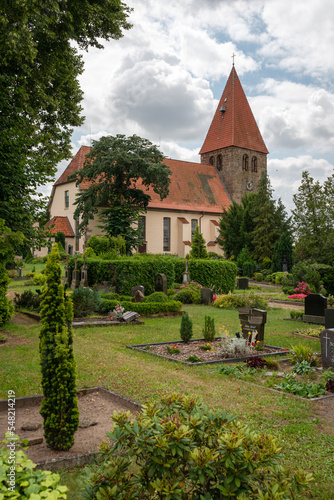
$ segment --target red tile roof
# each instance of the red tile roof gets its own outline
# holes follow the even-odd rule
[[[160,196],[154,192],[152,188],[143,187],[140,182],[136,182],[136,187],[144,190],[152,199],[147,207],[156,209],[181,210],[215,213],[221,213],[223,208],[228,208],[231,202],[220,176],[218,172],[214,166],[177,160],[168,159],[164,159],[164,163],[169,167],[172,173],[168,197],[160,201]],[[79,151],[60,177],[56,182],[54,186],[66,182],[67,176],[83,167],[85,156],[91,149],[85,146],[79,149]],[[79,185],[83,189],[89,185],[85,181]]]
[[[210,127],[205,140],[199,154],[203,154],[223,148],[234,146],[259,152],[268,153],[268,152],[250,107],[235,69],[233,66],[230,74]],[[223,106],[224,112],[220,111]]]
[[[65,237],[74,237],[75,235],[72,228],[70,223],[68,217],[64,216],[54,216],[51,220],[46,223],[46,226],[55,226],[49,229],[52,234],[56,234],[58,232],[63,232],[65,235]]]

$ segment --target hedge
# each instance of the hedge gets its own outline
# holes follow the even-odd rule
[[[182,303],[178,301],[170,301],[166,302],[144,302],[140,303],[124,302],[121,303],[122,307],[124,307],[124,312],[131,311],[137,312],[138,314],[143,315],[155,314],[169,312],[180,312],[182,305]],[[113,310],[119,302],[114,300],[102,299],[101,312],[106,313]]]
[[[222,293],[227,293],[235,288],[237,273],[237,268],[234,262],[226,260],[215,260],[199,259],[197,260],[189,260],[189,273],[191,280],[201,284],[204,287],[209,288],[213,288],[215,292]]]

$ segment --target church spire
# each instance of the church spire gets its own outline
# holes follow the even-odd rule
[[[250,150],[267,154],[268,152],[244,92],[235,68],[233,58],[233,66],[228,79],[205,140],[199,154],[201,155],[231,146],[234,146]]]

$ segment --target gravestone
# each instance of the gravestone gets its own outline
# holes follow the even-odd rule
[[[67,258],[65,269],[65,275],[63,279],[63,286],[66,287],[66,285],[69,286],[71,285],[71,269],[68,263],[68,259]]]
[[[135,303],[139,303],[143,302],[144,295],[141,291],[140,289],[137,289],[134,296],[135,298]]]
[[[254,308],[239,308],[239,319],[241,324],[242,336],[247,339],[255,338],[255,333],[257,332],[256,340],[263,342],[264,340],[264,326],[267,320],[267,311]]]
[[[213,290],[209,288],[201,288],[201,302],[204,304],[209,304],[213,302]]]
[[[330,309],[328,307],[325,311],[325,330],[334,328],[334,309]]]
[[[328,368],[334,368],[334,329],[326,329],[321,332],[320,336],[321,344],[321,348],[322,364],[324,371]]]
[[[137,290],[139,290],[143,295],[144,297],[144,286],[140,285],[136,286],[135,286],[131,288],[131,296],[135,297],[136,295]]]
[[[75,289],[79,287],[80,283],[80,279],[81,275],[80,271],[77,268],[77,258],[75,258],[75,268],[72,273],[72,276],[71,289]]]
[[[160,292],[164,292],[167,296],[167,289],[168,291],[167,284],[167,279],[165,275],[166,274],[160,273],[156,276],[155,283],[155,291]]]
[[[82,267],[81,268],[81,276],[80,285],[87,287],[88,285],[88,277],[87,272],[88,274],[88,269],[86,263],[86,258],[84,255],[84,263]]]
[[[188,261],[186,258],[185,265],[186,267],[184,272],[183,273],[183,278],[182,280],[183,284],[187,284],[190,283],[190,278],[188,270]]]
[[[282,272],[288,272],[289,270],[288,265],[288,261],[286,255],[283,255],[282,266]]]
[[[22,272],[23,266],[22,268],[21,266],[17,268],[18,276],[19,279],[23,278],[22,277]]]
[[[325,311],[327,308],[327,298],[320,294],[308,294],[305,298],[305,312],[303,316],[303,321],[311,323],[321,324],[325,324]]]
[[[237,281],[237,288],[241,290],[248,290],[249,286],[249,279],[247,278],[238,278]]]

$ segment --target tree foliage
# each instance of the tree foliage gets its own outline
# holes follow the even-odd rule
[[[332,264],[334,256],[334,229],[333,225],[334,219],[334,174],[326,179],[323,184],[313,179],[306,170],[302,174],[302,180],[297,193],[292,197],[296,208],[292,211],[296,242],[296,249],[298,257],[302,259],[311,259],[318,262]]]
[[[83,70],[83,61],[78,49],[86,49],[90,46],[102,48],[101,40],[117,39],[122,36],[122,30],[131,28],[126,19],[130,10],[119,0],[32,0],[28,1],[14,0],[3,0],[0,5],[0,129],[1,136],[0,151],[1,162],[0,177],[0,215],[14,231],[20,230],[31,238],[35,235],[31,225],[43,204],[41,199],[35,196],[38,187],[53,179],[58,161],[70,157],[70,139],[73,128],[83,123],[81,112],[82,91],[78,79]]]
[[[73,342],[72,329],[73,309],[71,300],[64,295],[64,288],[61,282],[61,271],[59,263],[58,247],[56,243],[47,259],[46,270],[47,281],[43,290],[41,308],[40,354],[42,377],[42,385],[44,397],[42,401],[41,414],[44,420],[44,436],[49,447],[56,450],[68,450],[74,443],[74,434],[78,427],[79,417],[75,378],[75,364],[73,352]]]
[[[84,231],[94,216],[98,213],[102,229],[111,236],[123,236],[126,242],[127,252],[141,243],[141,229],[138,225],[140,214],[145,213],[151,197],[146,191],[150,188],[163,199],[168,195],[170,169],[163,162],[164,157],[157,147],[147,140],[134,135],[130,137],[122,135],[116,136],[106,136],[97,141],[93,141],[93,147],[87,156],[83,169],[74,173],[77,185],[85,181],[86,187],[77,195],[75,217],[81,217],[80,230]]]
[[[197,225],[194,231],[190,254],[190,257],[194,259],[199,259],[208,258],[208,253],[206,249],[206,243],[202,233],[201,233],[198,225]]]
[[[8,261],[14,258],[16,248],[22,244],[24,240],[23,234],[19,232],[14,233],[11,229],[5,226],[5,221],[0,218],[0,325],[1,325],[8,321],[13,316],[14,309],[10,301],[6,296],[9,280],[6,268],[5,266]]]

